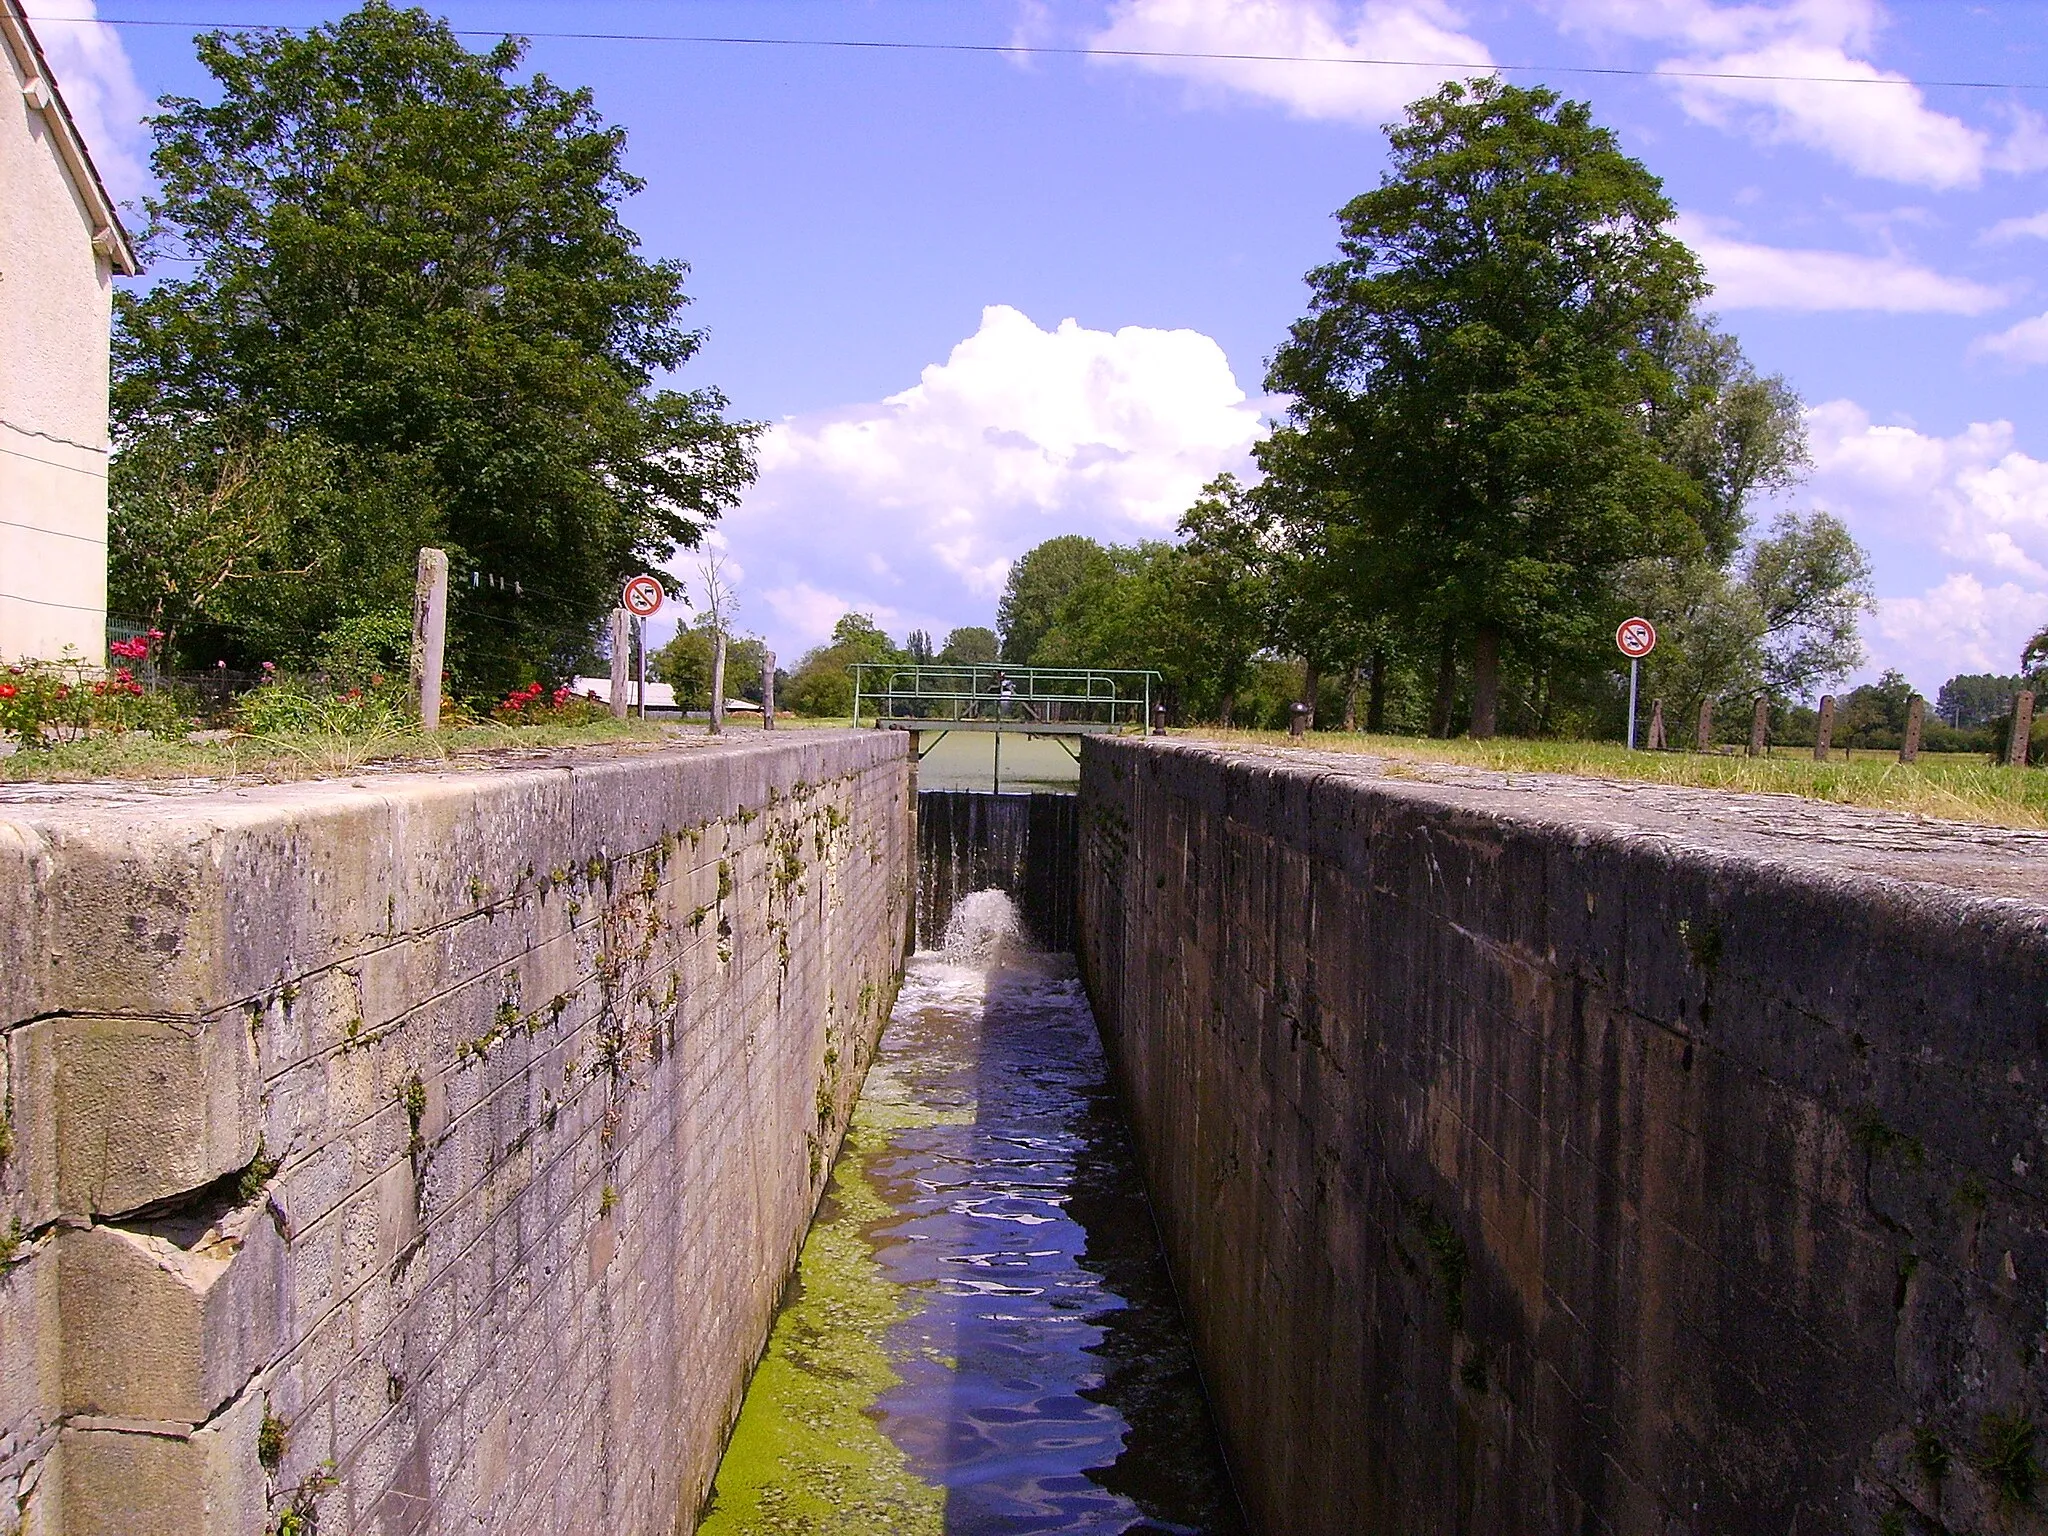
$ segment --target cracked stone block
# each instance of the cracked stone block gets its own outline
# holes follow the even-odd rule
[[[186,1194],[252,1162],[259,1142],[258,1085],[254,1047],[243,1015],[233,1012],[198,1022],[132,1018],[71,1018],[37,1032],[39,1043],[54,1055],[55,1115],[36,1128],[53,1134],[57,1204],[64,1214],[120,1214]]]
[[[285,1243],[262,1199],[237,1208],[167,1217],[151,1222],[70,1230],[60,1236],[60,1301],[66,1341],[63,1363],[64,1397],[67,1412],[201,1424],[270,1361],[288,1324],[289,1286]]]
[[[250,1391],[201,1427],[113,1417],[74,1417],[61,1436],[58,1459],[62,1487],[63,1529],[67,1536],[192,1536],[204,1532],[254,1533],[268,1529],[267,1486],[256,1448],[265,1405],[261,1393]]]

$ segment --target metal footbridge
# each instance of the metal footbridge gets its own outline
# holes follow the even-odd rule
[[[999,753],[1002,734],[1054,738],[1077,758],[1079,736],[1145,730],[1153,717],[1153,702],[1160,675],[1156,671],[1026,667],[991,664],[860,664],[854,665],[853,725],[908,731],[920,759],[946,735],[958,731],[995,733]]]

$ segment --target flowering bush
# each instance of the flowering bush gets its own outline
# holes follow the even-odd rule
[[[577,725],[590,723],[610,716],[608,707],[594,699],[579,697],[566,687],[559,687],[550,692],[539,682],[533,682],[508,694],[491,712],[493,719],[508,725]]]
[[[137,661],[147,661],[154,646],[165,638],[165,632],[159,629],[151,629],[146,634],[123,640],[111,642],[108,648],[111,655],[118,659]]]
[[[0,670],[0,731],[26,751],[78,740],[90,735],[145,729],[161,734],[182,732],[185,723],[170,696],[148,692],[125,665],[109,672],[89,664],[69,649],[55,660],[26,660]],[[117,647],[140,644],[145,658],[149,643],[140,636],[135,642],[116,642]],[[124,659],[135,656],[131,649],[116,650]]]

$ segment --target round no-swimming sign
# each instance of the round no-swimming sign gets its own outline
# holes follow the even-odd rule
[[[1616,643],[1621,652],[1633,660],[1647,656],[1657,645],[1656,630],[1650,621],[1641,617],[1631,617],[1623,622],[1616,631]]]
[[[642,574],[630,578],[623,586],[622,605],[629,612],[642,619],[652,616],[663,606],[665,594],[661,583],[651,575]]]

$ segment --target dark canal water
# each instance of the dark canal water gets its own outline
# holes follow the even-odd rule
[[[705,1535],[874,1531],[999,1536],[1047,1533],[1164,1533],[1236,1536],[1242,1531],[1092,1019],[1070,957],[1031,951],[1007,896],[985,890],[957,903],[942,949],[915,954],[831,1184],[714,1489]]]

